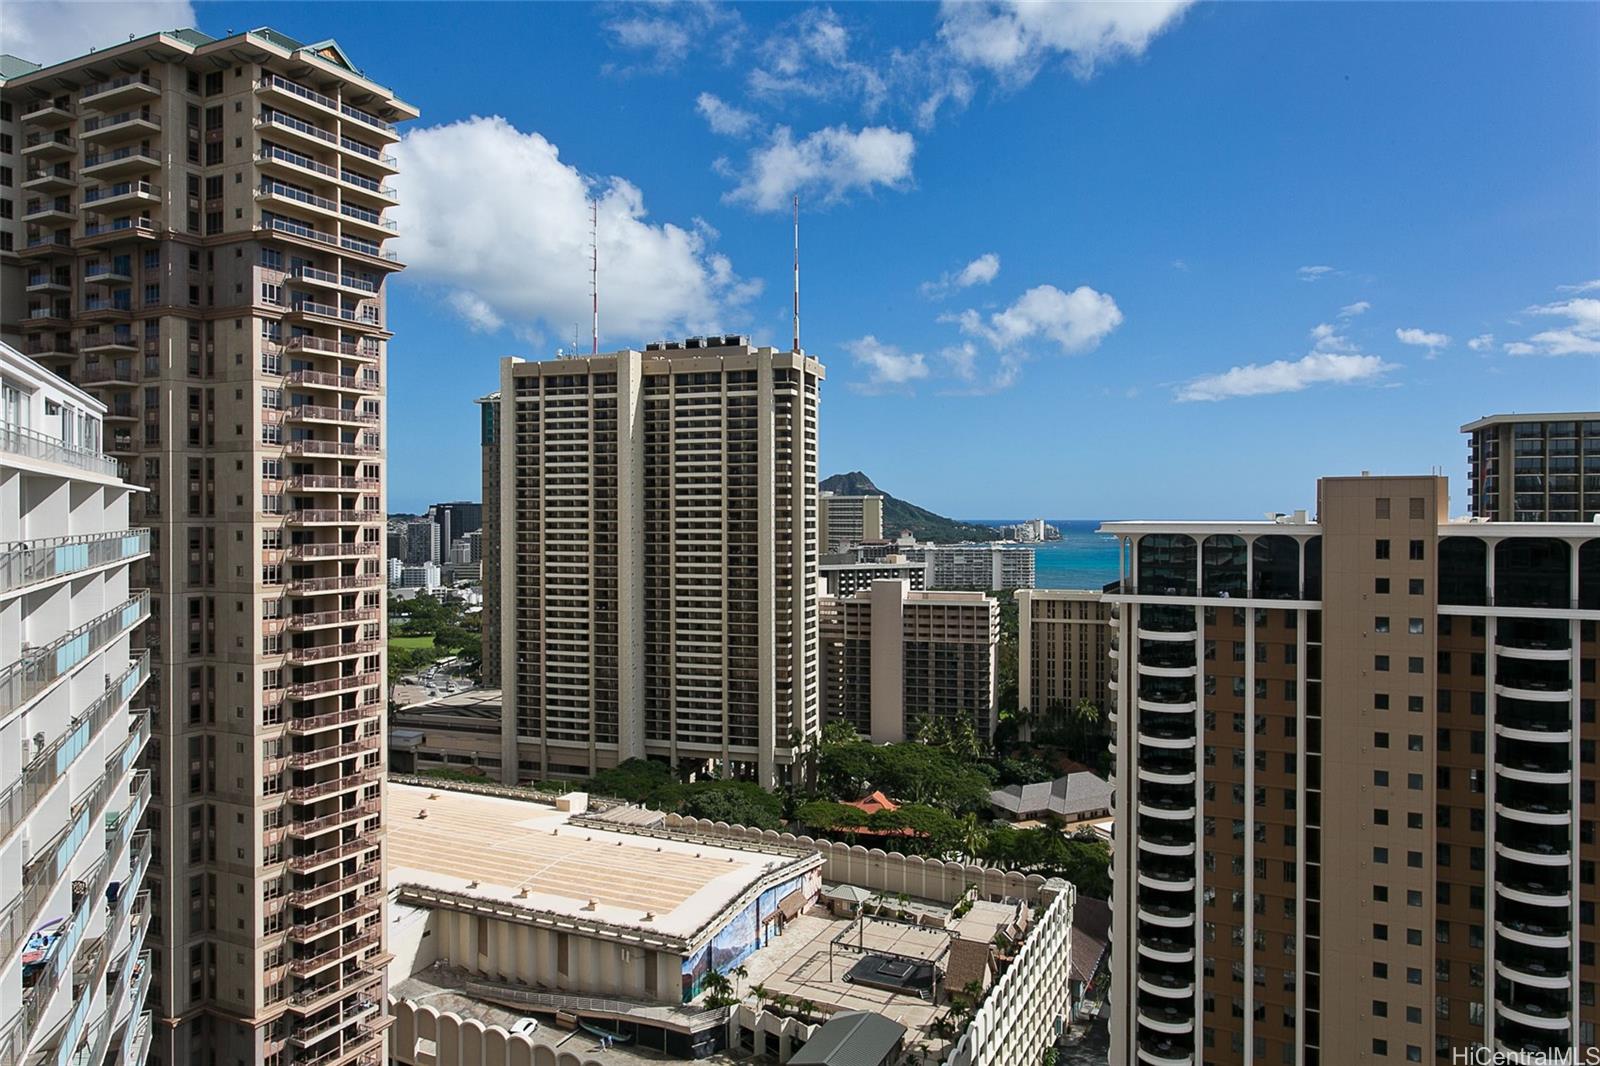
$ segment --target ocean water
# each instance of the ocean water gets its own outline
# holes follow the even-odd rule
[[[1070,520],[1046,519],[1047,523],[1062,531],[1062,539],[1035,545],[1036,587],[1046,589],[1100,589],[1106,584],[1119,578],[1119,559],[1116,537],[1095,533],[1102,520]],[[988,525],[1017,524],[1021,519],[985,519],[962,519]]]

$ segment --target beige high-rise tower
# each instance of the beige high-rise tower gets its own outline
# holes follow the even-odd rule
[[[1116,522],[1103,527],[1123,541],[1122,583],[1112,590],[1117,828],[1113,867],[1112,1061],[1164,1066],[1464,1062],[1473,1045],[1552,1056],[1595,1047],[1597,809],[1594,773],[1600,613],[1600,528],[1591,523],[1451,521],[1442,476],[1322,478],[1316,511],[1256,522]]]
[[[502,362],[499,398],[486,398],[485,425],[496,429],[498,466],[486,462],[486,484],[499,483],[499,506],[485,509],[485,554],[499,552],[500,596],[486,602],[486,645],[499,642],[504,775],[581,777],[637,756],[717,766],[721,772],[772,783],[791,772],[798,738],[818,732],[818,624],[817,419],[823,367],[814,357],[749,345],[744,337],[699,338],[587,358]]]
[[[21,334],[21,349],[105,401],[105,448],[139,486],[132,521],[151,527],[150,555],[133,580],[151,589],[149,706],[156,726],[149,746],[154,1057],[167,1063],[379,1063],[385,1050],[381,777],[384,755],[385,287],[400,265],[384,245],[392,235],[395,124],[418,113],[364,75],[333,40],[306,45],[266,28],[216,40],[193,29],[154,34],[41,69],[8,63],[0,94],[19,159],[4,267],[4,332]]]

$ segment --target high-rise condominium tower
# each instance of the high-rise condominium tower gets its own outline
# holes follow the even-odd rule
[[[0,90],[19,150],[11,247],[3,273],[21,278],[25,304],[6,303],[5,328],[20,330],[26,352],[104,399],[107,449],[147,492],[134,505],[135,519],[152,527],[150,557],[134,578],[151,589],[149,705],[156,723],[147,761],[152,791],[151,931],[157,1058],[170,1063],[378,1062],[384,1053],[381,794],[384,718],[384,392],[386,279],[400,267],[391,251],[395,124],[417,112],[363,74],[334,41],[306,45],[266,28],[215,40],[192,29],[150,35],[42,69],[14,69]]]
[[[1595,413],[1537,413],[1492,415],[1461,426],[1469,438],[1469,503],[1472,516],[1500,521],[1593,521],[1600,512],[1600,420]]]
[[[149,676],[149,653],[140,646],[140,627],[149,616],[149,595],[131,580],[131,569],[150,550],[148,530],[128,528],[129,487],[117,477],[117,463],[102,453],[104,407],[9,347],[0,344],[0,1064],[77,1063],[135,1066],[144,1061],[151,1042],[151,1018],[143,1011],[151,970],[149,954],[143,947],[153,916],[144,881],[153,845],[141,821],[151,798],[151,774],[135,766],[150,737],[151,714],[129,706]]]
[[[1114,593],[1117,835],[1114,865],[1113,1061],[1170,1066],[1202,1062],[1330,1066],[1364,1062],[1450,1062],[1476,1043],[1512,1050],[1592,1047],[1595,1041],[1596,847],[1595,744],[1600,612],[1600,526],[1449,521],[1443,477],[1323,478],[1316,517],[1240,523],[1108,523],[1124,545],[1122,583]]]
[[[797,741],[818,731],[817,500],[817,423],[822,364],[806,355],[750,346],[743,337],[712,337],[587,358],[502,362],[499,398],[482,401],[499,448],[486,450],[485,485],[499,485],[498,506],[485,508],[485,554],[499,553],[498,617],[487,610],[485,644],[500,643],[504,774],[584,776],[636,756],[706,764],[769,783],[790,772]]]

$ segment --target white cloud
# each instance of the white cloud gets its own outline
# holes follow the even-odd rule
[[[856,340],[846,342],[843,347],[850,353],[854,360],[868,371],[869,378],[862,388],[867,391],[882,391],[907,387],[913,382],[927,378],[930,371],[923,353],[904,353],[896,346],[879,341],[874,335],[869,334]]]
[[[964,288],[992,282],[1000,271],[1000,259],[997,253],[989,252],[979,256],[968,263],[960,270],[953,274],[946,272],[936,281],[922,283],[920,291],[926,296],[933,297],[940,296],[954,288]]]
[[[1314,282],[1337,273],[1334,267],[1326,265],[1308,265],[1297,268],[1297,275],[1301,281]]]
[[[706,120],[712,131],[719,134],[742,137],[750,133],[758,121],[756,114],[729,104],[710,92],[701,92],[697,98],[696,109]]]
[[[786,209],[793,193],[818,197],[825,203],[839,202],[855,191],[871,191],[876,185],[898,190],[910,183],[915,141],[911,134],[881,126],[866,127],[856,132],[840,125],[819,130],[796,142],[789,127],[778,126],[766,144],[752,151],[742,172],[723,162],[721,170],[740,179],[736,187],[724,196],[725,201],[744,204],[762,212]]]
[[[1124,317],[1112,297],[1084,285],[1067,293],[1049,284],[1031,288],[1004,310],[993,313],[986,320],[975,310],[969,309],[956,316],[944,316],[941,321],[955,321],[966,334],[984,338],[998,350],[1009,350],[1037,336],[1054,341],[1065,354],[1090,350],[1122,323]]]
[[[1469,339],[1466,343],[1467,349],[1477,352],[1487,351],[1493,349],[1494,339],[1493,333],[1484,333]]]
[[[1363,314],[1371,308],[1371,304],[1366,301],[1359,301],[1342,307],[1339,313],[1339,317],[1346,319],[1356,317]]]
[[[1588,281],[1570,285],[1557,285],[1558,292],[1577,294],[1600,291],[1600,278]]]
[[[474,332],[498,332],[504,325],[504,319],[482,298],[467,290],[457,290],[448,296],[448,301],[452,308],[469,326]]]
[[[681,332],[718,333],[760,289],[759,282],[740,280],[727,257],[713,251],[703,228],[649,222],[641,190],[621,177],[591,178],[561,160],[556,146],[537,133],[520,131],[501,117],[475,117],[450,124],[411,130],[398,146],[400,204],[391,212],[400,224],[395,247],[410,268],[403,277],[449,289],[448,305],[479,330],[508,324],[524,336],[541,329],[565,337],[574,323],[589,320],[589,197],[598,197],[602,341],[611,345]]]
[[[1377,356],[1320,352],[1312,352],[1297,360],[1278,360],[1270,363],[1236,366],[1223,373],[1197,378],[1179,387],[1176,398],[1180,402],[1212,401],[1301,391],[1315,384],[1355,384],[1373,381],[1394,367]]]
[[[656,63],[663,66],[678,66],[691,56],[698,61],[707,53],[721,57],[724,64],[741,51],[744,24],[736,9],[704,0],[682,0],[671,4],[644,4],[627,8],[628,13],[607,22],[605,27],[619,46],[651,53]],[[705,48],[706,41],[718,41],[720,46],[709,50]]]
[[[1568,321],[1556,329],[1542,331],[1528,338],[1526,342],[1507,345],[1506,351],[1519,355],[1536,354],[1556,356],[1600,354],[1600,298],[1583,297],[1528,308],[1526,313],[1544,316],[1564,318]]]
[[[39,64],[48,65],[87,53],[91,48],[102,49],[156,32],[193,27],[198,24],[192,5],[184,0],[133,0],[123,3],[65,2],[61,0],[35,0],[7,4],[3,48],[5,52]]]
[[[779,24],[757,51],[757,59],[746,79],[752,94],[775,98],[798,96],[819,99],[834,99],[846,96],[858,96],[866,114],[871,115],[883,104],[889,90],[884,78],[872,65],[851,58],[851,33],[832,8],[812,7]]]
[[[944,348],[940,353],[941,359],[948,364],[953,375],[965,381],[975,381],[978,350],[972,342],[962,342],[961,344]]]
[[[1142,55],[1153,39],[1180,19],[1188,5],[1187,0],[1132,3],[1104,2],[1068,3],[1039,3],[1011,0],[946,0],[940,11],[939,37],[953,56],[964,64],[989,70],[1009,86],[1025,85],[1047,61],[1061,55],[1075,75],[1084,80],[1092,76],[1100,65],[1122,58]]]
[[[1185,272],[1187,272],[1191,269],[1184,259],[1180,258],[1176,258],[1171,261],[1170,265],[1173,269]]]
[[[1451,339],[1448,335],[1438,332],[1432,332],[1412,327],[1414,328],[1396,328],[1395,333],[1397,340],[1406,345],[1427,348],[1430,354],[1438,350],[1449,346]]]
[[[1338,333],[1337,327],[1327,323],[1320,323],[1310,331],[1310,336],[1313,341],[1314,349],[1319,352],[1341,352],[1346,353],[1358,351],[1356,347],[1349,339]]]

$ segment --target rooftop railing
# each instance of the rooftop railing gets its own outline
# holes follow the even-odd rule
[[[98,452],[71,445],[57,438],[0,420],[0,451],[35,459],[64,464],[96,474],[113,475],[117,472],[115,461]]]

